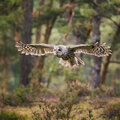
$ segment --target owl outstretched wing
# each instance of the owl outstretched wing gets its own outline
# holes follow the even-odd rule
[[[40,56],[50,53],[54,53],[53,52],[54,45],[44,44],[25,44],[21,42],[16,42],[16,46],[18,49],[18,51],[21,51],[21,54],[29,55],[33,55]]]
[[[106,56],[110,56],[108,55],[112,54],[112,52],[109,48],[109,46],[106,46],[104,42],[104,44],[98,44],[98,42],[92,45],[89,45],[85,44],[75,45],[68,48],[75,53],[81,53],[93,55],[99,57]]]

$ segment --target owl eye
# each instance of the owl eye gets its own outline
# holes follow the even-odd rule
[[[60,47],[59,49],[58,47],[58,51],[61,51]]]

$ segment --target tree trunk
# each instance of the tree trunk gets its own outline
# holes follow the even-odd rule
[[[47,45],[49,41],[49,38],[50,38],[51,32],[54,25],[55,24],[55,20],[56,20],[57,16],[55,16],[51,22],[49,22],[46,24],[46,31],[45,31],[44,41]],[[42,71],[43,68],[44,66],[45,56],[40,57],[35,60],[35,66],[34,66],[36,69],[40,69]],[[40,73],[39,78],[36,81],[38,81],[40,84],[42,80],[42,72]],[[39,38],[40,37],[39,34],[36,36],[36,40],[38,42],[39,41],[40,42],[40,38]],[[40,31],[39,31],[40,32]],[[39,36],[39,37],[38,36]],[[39,38],[39,39],[38,38]]]
[[[48,44],[49,40],[52,30],[53,27],[55,23],[57,16],[52,18],[54,19],[50,22],[52,23],[48,22],[47,26],[46,24],[46,29],[44,39],[45,43]],[[44,66],[45,58],[44,56],[43,56],[39,58],[39,61],[38,68],[42,70]],[[39,78],[38,80],[40,84],[42,80],[42,72],[41,75],[40,74]]]
[[[43,62],[44,56],[40,57],[39,56],[34,59],[34,64],[35,72],[39,72],[39,70],[43,71],[41,69],[41,66],[44,66]],[[41,39],[42,35],[41,33],[42,29],[42,25],[38,26],[37,25],[36,39],[36,43],[39,44],[40,44]],[[32,79],[38,83],[40,83],[42,78],[42,74],[43,73],[41,72],[38,77],[39,78]],[[39,6],[42,7],[44,5],[45,1],[46,0],[42,0],[39,2]],[[39,9],[39,16],[40,14],[40,7]],[[33,72],[33,74],[34,74],[34,73]]]
[[[33,0],[25,0],[23,1],[24,17],[22,23],[21,37],[21,41],[24,43],[31,43],[32,27],[32,18],[33,4]],[[21,76],[20,80],[21,84],[25,85],[29,84],[30,81],[29,74],[31,72],[32,66],[32,57],[30,56],[21,55]]]
[[[112,56],[113,55],[108,55],[110,56],[107,56],[104,63],[103,62],[103,66],[101,74],[101,78],[100,83],[101,85],[104,84],[107,72],[110,61],[110,60]],[[112,54],[116,49],[116,45],[119,41],[120,35],[120,22],[119,25],[118,24],[117,29],[112,42],[111,46]]]
[[[94,56],[93,61],[94,61],[93,74],[93,80],[92,87],[95,88],[99,87],[100,83],[100,74],[101,68],[102,58]],[[100,22],[101,18],[99,17],[99,13],[98,15],[94,16],[92,20],[92,39],[93,43],[97,42],[100,43]]]
[[[49,39],[51,34],[52,29],[55,23],[57,16],[53,16],[53,18],[49,21],[46,23],[46,28],[44,38],[44,43],[48,44],[49,43]],[[35,65],[34,66],[36,70],[36,71],[41,70],[41,72],[39,74],[38,78],[35,80],[38,81],[40,84],[42,80],[42,70],[44,66],[45,56],[41,56],[43,57],[38,57],[35,61]],[[41,36],[41,32],[42,26],[39,26],[38,31],[38,33],[36,35],[36,42],[39,43],[40,41]],[[40,6],[43,6],[45,2],[45,0],[41,0],[40,2]],[[51,8],[53,4],[53,0],[51,0],[49,6],[49,8]]]
[[[103,64],[102,72],[101,73],[100,85],[102,85],[105,81],[106,76],[107,72],[108,66],[110,62],[111,55],[107,56],[104,63]]]

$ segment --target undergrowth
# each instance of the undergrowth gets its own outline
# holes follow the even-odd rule
[[[45,99],[41,99],[41,104],[39,104],[39,111],[33,111],[33,117],[32,115],[33,120],[53,120],[51,119],[60,120],[58,119],[66,120],[73,119],[76,113],[80,111],[80,109],[76,109],[72,106],[78,102],[77,98],[79,97],[77,96],[85,96],[89,94],[89,90],[86,86],[82,84],[78,81],[75,81],[71,83],[69,81],[68,86],[68,88],[63,94],[59,96],[59,100],[55,102],[50,102],[50,103]],[[91,111],[90,111],[88,116],[86,117],[92,118]],[[73,109],[75,114],[72,113]],[[83,94],[82,92],[83,90]]]
[[[120,102],[115,102],[117,103],[111,103],[107,105],[104,111],[105,117],[110,119],[111,120],[120,120]]]
[[[41,85],[32,84],[32,85],[25,87],[23,86],[14,90],[14,91],[7,93],[8,94],[2,93],[0,95],[0,101],[3,105],[18,106],[25,105],[29,105],[33,102],[34,102],[37,97],[41,97],[40,95],[44,94],[44,93],[48,91]]]
[[[36,101],[36,99],[38,100],[37,105],[39,104],[39,110],[37,111],[33,110],[32,113],[32,119],[35,120],[54,120],[52,119],[59,120],[69,120],[73,119],[88,120],[96,120],[96,116],[95,111],[100,110],[98,109],[103,109],[103,113],[102,111],[100,115],[96,115],[102,119],[105,118],[105,120],[109,119],[114,120],[120,120],[120,103],[116,103],[108,104],[107,100],[108,98],[112,99],[112,97],[120,96],[119,95],[119,91],[114,91],[114,89],[112,88],[103,87],[98,89],[92,90],[91,90],[89,86],[78,81],[74,81],[72,82],[68,82],[67,85],[68,85],[67,89],[62,92],[57,92],[53,94],[47,89],[42,86],[36,85],[32,85],[25,88],[23,87],[17,89],[11,93],[7,94],[1,94],[0,98],[0,102],[4,105],[17,106],[27,105],[31,107],[29,103],[32,103]],[[0,115],[5,116],[10,117],[6,115],[5,114],[7,113],[3,113]],[[54,102],[49,99],[52,98],[53,97]],[[5,120],[10,120],[6,118],[7,119],[2,119]],[[17,120],[17,117],[14,119]],[[11,117],[12,115],[9,116]]]
[[[18,114],[14,112],[2,111],[0,113],[0,120],[27,120],[27,116],[23,116]]]

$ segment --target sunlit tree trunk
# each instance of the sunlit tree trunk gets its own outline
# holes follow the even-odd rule
[[[46,28],[44,36],[44,43],[48,44],[49,43],[49,39],[52,31],[52,29],[55,23],[57,16],[53,16],[53,18],[46,23]],[[37,69],[41,70],[41,72],[38,74],[40,74],[38,79],[37,80],[40,84],[42,80],[42,71],[42,70],[44,66],[45,57],[43,56],[38,58],[35,60],[35,66],[33,66]],[[42,26],[40,26],[38,30],[38,33],[36,35],[36,42],[39,43],[40,41],[41,36],[41,32]],[[40,6],[44,5],[44,2],[46,1],[42,0],[41,0],[40,5]],[[49,6],[51,8],[53,4],[53,0],[51,0]]]
[[[101,74],[101,78],[100,83],[101,85],[104,84],[107,73],[109,64],[110,62],[110,58],[111,60],[112,55],[108,55],[110,56],[107,56],[103,64],[103,66]],[[120,23],[117,27],[117,29],[112,42],[110,50],[111,48],[112,52],[112,53],[116,50],[116,46],[119,41],[120,37]]]
[[[32,29],[32,18],[33,4],[33,0],[24,0],[23,3],[24,17],[22,23],[21,37],[21,41],[28,44],[29,43],[31,43]],[[31,71],[32,67],[32,57],[30,56],[21,55],[21,76],[20,80],[21,84],[25,85],[29,84],[30,80],[29,75]]]
[[[46,29],[44,37],[44,41],[47,45],[49,41],[49,40],[52,30],[53,27],[55,23],[57,16],[53,18],[52,21],[47,23],[46,25]],[[42,70],[44,66],[45,58],[43,55],[41,58],[40,56],[40,59],[38,60],[40,60],[38,65],[39,69],[41,69]],[[38,79],[39,83],[41,82],[42,78],[42,73],[41,73]]]
[[[42,65],[43,63],[44,56],[40,57],[36,57],[34,60],[34,69],[36,69],[36,72],[40,70],[42,71],[41,67],[41,63]],[[36,38],[36,43],[39,44],[40,44],[42,34],[41,36],[42,26],[43,25],[41,25],[37,27]],[[35,81],[40,83],[42,78],[42,73],[39,73],[41,74],[37,77],[39,78],[34,79],[34,83]],[[40,7],[44,5],[45,1],[46,0],[41,0],[39,4],[40,6]],[[40,8],[39,10],[39,16],[40,14]]]

